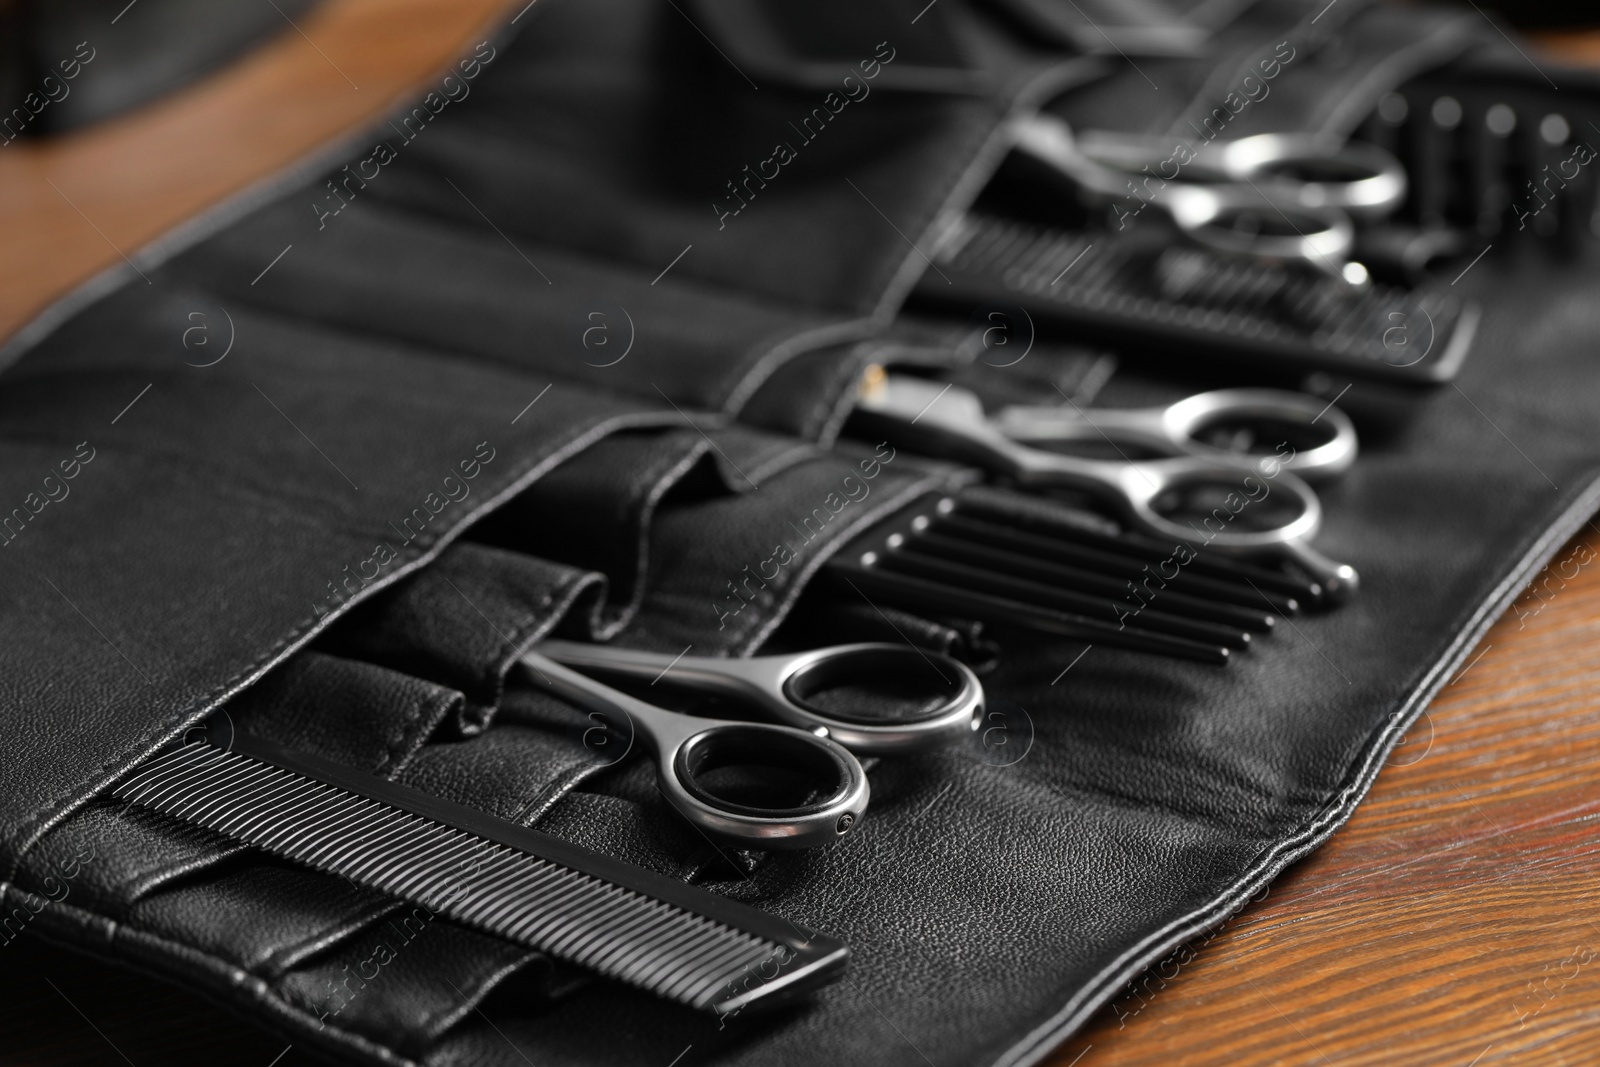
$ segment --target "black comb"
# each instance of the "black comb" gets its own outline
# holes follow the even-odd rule
[[[222,833],[259,849],[417,904],[457,921],[696,1009],[722,1013],[784,1001],[839,977],[848,961],[849,948],[829,936],[806,932],[775,916],[524,827],[266,740],[230,732],[228,748],[197,741],[159,754],[113,791],[116,797]]]
[[[1409,191],[1392,227],[1423,235],[1457,233],[1452,274],[1489,246],[1529,241],[1573,254],[1600,235],[1595,221],[1599,186],[1592,172],[1600,142],[1600,113],[1583,92],[1573,97],[1497,74],[1482,77],[1458,75],[1420,80],[1386,96],[1357,135],[1394,152],[1408,168]]]
[[[1219,665],[1250,645],[1254,635],[1272,631],[1276,613],[1297,611],[1300,602],[1287,590],[1305,586],[1284,574],[1224,560],[1211,574],[1181,574],[1168,582],[1151,576],[1150,565],[1162,558],[1112,536],[1069,523],[1031,522],[1011,508],[1004,517],[992,511],[1008,493],[971,488],[954,496],[930,495],[858,535],[827,562],[826,573],[842,587],[898,607],[1024,627],[1094,643]]]
[[[1378,283],[1359,290],[1320,274],[1280,264],[1222,255],[1184,242],[1153,218],[1125,232],[1060,228],[976,213],[961,218],[934,256],[940,273],[922,279],[915,293],[920,300],[944,306],[1020,306],[1036,321],[1084,338],[1157,354],[1204,352],[1210,359],[1268,369],[1289,378],[1319,369],[1406,384],[1433,384],[1453,379],[1469,350],[1479,316],[1478,308],[1440,288],[1412,288]],[[1409,331],[1407,348],[1396,345],[1396,324]]]
[[[1326,601],[1320,586],[1312,580],[1225,557],[1195,558],[1163,578],[1164,565],[1171,565],[1175,546],[1119,530],[1107,520],[1061,503],[993,487],[969,486],[949,495],[933,493],[857,535],[826,563],[825,572],[844,592],[909,610],[1027,628],[1093,643],[1220,665],[1251,645],[1253,636],[1272,633],[1278,618]]]

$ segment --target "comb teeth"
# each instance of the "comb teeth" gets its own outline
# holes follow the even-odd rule
[[[159,755],[114,790],[114,796],[225,834],[276,855],[426,907],[432,911],[697,1009],[728,1011],[782,989],[792,993],[841,968],[848,950],[829,938],[774,936],[772,916],[508,823],[497,833],[472,832],[501,821],[476,812],[471,830],[460,829],[466,809],[418,793],[376,778],[348,789],[328,782],[330,764],[241,735],[233,743],[253,749],[250,755],[195,743]],[[416,813],[417,806],[443,811],[444,819]],[[762,977],[753,991],[749,977],[753,971]],[[605,876],[590,873],[581,867],[600,867]]]
[[[861,532],[826,563],[826,574],[852,585],[855,596],[881,597],[893,606],[1034,629],[1092,643],[1219,665],[1229,663],[1234,651],[1253,647],[1253,634],[1272,632],[1278,615],[1299,611],[1301,596],[1312,602],[1322,597],[1316,583],[1228,558],[1197,559],[1169,581],[1146,582],[1173,548],[1152,538],[1117,530],[1104,520],[1053,501],[982,486],[968,486],[949,498],[934,493]]]
[[[1478,318],[1477,307],[1438,284],[1400,285],[1381,282],[1356,290],[1316,272],[1188,247],[1160,221],[1126,232],[1091,227],[1063,228],[970,213],[935,255],[942,275],[920,281],[916,296],[932,305],[969,310],[974,305],[1021,303],[1044,335],[1067,329],[1072,340],[1099,339],[1120,349],[1170,355],[1176,345],[1196,345],[1213,359],[1259,361],[1286,377],[1311,366],[1404,381],[1448,380],[1467,353]],[[1426,362],[1401,363],[1384,343],[1384,330],[1397,322],[1425,320],[1437,339]]]

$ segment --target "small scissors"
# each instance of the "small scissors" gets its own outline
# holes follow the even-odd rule
[[[1354,217],[1379,217],[1402,203],[1406,189],[1405,169],[1393,155],[1375,146],[1347,143],[1333,148],[1324,140],[1307,135],[1263,134],[1207,143],[1198,149],[1150,136],[1091,130],[1075,136],[1069,125],[1054,116],[1038,114],[1014,122],[1014,147],[1056,169],[1089,192],[1117,200],[1147,200],[1162,207],[1191,240],[1224,252],[1268,260],[1298,261],[1361,286],[1369,280],[1365,267],[1348,259],[1354,243]],[[1181,147],[1188,155],[1181,163],[1175,153]]]
[[[870,790],[863,770],[853,751],[872,754],[914,752],[950,744],[970,734],[980,722],[984,700],[982,685],[968,667],[949,657],[898,645],[860,644],[829,647],[796,654],[746,658],[682,657],[563,641],[547,641],[522,657],[534,683],[582,708],[629,723],[655,748],[659,789],[679,812],[702,831],[745,847],[802,848],[826,843],[846,834],[865,812]],[[701,718],[668,711],[608,687],[570,667],[739,700],[786,725]],[[806,794],[787,806],[759,806],[718,795],[706,779],[719,769],[747,766],[782,769],[812,784],[828,783],[825,795]]]
[[[1332,435],[1324,443],[1298,451],[1281,465],[1305,479],[1331,478],[1347,471],[1358,452],[1357,433],[1347,414],[1306,394],[1266,389],[1224,389],[1197,394],[1164,407],[1133,409],[1096,409],[1091,412],[1055,406],[1010,406],[1002,409],[992,422],[1009,439],[1025,443],[1072,442],[1102,439],[1139,445],[1165,455],[1253,461],[1248,445],[1262,435],[1247,428],[1251,423],[1308,429],[1320,422]],[[1208,430],[1221,435],[1222,445],[1207,439]]]
[[[1096,493],[1117,506],[1124,519],[1145,533],[1240,556],[1288,557],[1313,575],[1331,602],[1353,593],[1359,578],[1353,567],[1328,559],[1308,544],[1321,525],[1321,502],[1309,485],[1270,456],[1262,458],[1277,463],[1271,470],[1229,456],[1187,455],[1140,461],[1111,461],[1081,458],[1035,448],[1016,442],[985,416],[979,397],[962,388],[904,375],[886,374],[867,377],[856,405],[856,415],[909,448],[975,465],[1010,478],[1022,486],[1074,488]],[[1236,530],[1228,527],[1210,531],[1166,517],[1156,510],[1156,503],[1184,490],[1208,486],[1244,488],[1239,509],[1227,509],[1228,521],[1244,507],[1247,494],[1251,481],[1263,486],[1269,480],[1297,504],[1296,512],[1279,524]]]

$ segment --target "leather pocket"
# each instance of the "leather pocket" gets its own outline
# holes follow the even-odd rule
[[[646,867],[742,897],[756,891],[751,879],[761,867],[794,859],[716,848],[679,821],[657,794],[650,760],[614,761],[588,742],[584,714],[515,680],[515,658],[530,644],[556,629],[591,641],[620,627],[633,640],[677,631],[724,652],[752,646],[778,624],[821,560],[856,529],[942,477],[883,452],[849,460],[784,438],[738,428],[704,437],[670,433],[619,437],[536,486],[484,529],[502,543],[462,540],[444,551],[432,566],[357,605],[318,640],[226,705],[236,727],[606,851]],[[336,875],[296,868],[178,822],[125,811],[145,841],[129,853],[124,874],[99,892],[97,912],[119,916],[130,936],[175,944],[263,982],[292,1010],[349,1039],[381,1043],[402,1055],[423,1056],[493,990],[514,977],[526,1011],[568,995],[588,980],[533,952],[350,884]],[[717,615],[681,592],[719,579],[721,563],[769,536],[751,534],[763,515],[792,513],[802,522],[792,574],[774,576],[721,637]],[[635,560],[628,605],[620,609],[599,572],[551,562],[504,544],[519,529],[532,535],[538,515],[563,514],[577,524],[565,534],[576,545],[592,523],[597,556]],[[119,813],[95,805],[49,837],[41,855],[64,853]],[[164,857],[155,868],[132,863],[134,855]]]
[[[269,981],[366,930],[400,907],[395,901],[337,876],[279,863],[248,850],[235,849],[235,856],[214,864],[203,876],[145,896],[131,908],[125,921],[131,928],[184,945]]]
[[[335,625],[319,647],[300,652],[225,706],[234,727],[524,823],[535,822],[566,792],[610,763],[584,742],[586,719],[555,700],[522,690],[503,698],[502,678],[520,650],[567,618],[578,633],[592,632],[601,615],[605,581],[600,575],[465,541],[442,553],[439,564],[373,599]],[[151,944],[179,945],[184,953],[266,984],[287,1006],[324,1026],[417,1055],[504,979],[534,964],[537,973],[522,980],[535,995],[559,969],[537,952],[481,934],[328,873],[285,864],[219,835],[136,808],[97,802],[76,813],[43,839],[31,868],[50,872],[33,887],[58,902],[57,885],[70,886],[77,920],[114,919],[108,936],[125,939],[132,954]],[[506,712],[507,723],[484,730],[496,710]]]
[[[565,619],[573,632],[593,637],[607,629],[607,580],[599,573],[464,539],[443,552],[434,565],[365,602],[325,634],[319,647],[457,689],[464,697],[451,719],[452,728],[462,735],[476,733],[488,724],[499,704],[505,673],[518,653]],[[414,738],[412,752],[423,738]]]
[[[114,532],[82,543],[65,534],[36,559],[66,590],[98,589],[95,618],[142,618],[179,588],[229,589],[229,600],[152,622],[163,654],[111,636],[153,687],[138,714],[105,715],[93,741],[61,763],[31,757],[18,766],[32,786],[7,809],[21,886],[46,888],[53,856],[70,865],[87,842],[105,845],[79,873],[81,917],[128,955],[188,976],[229,974],[231,996],[261,1000],[310,1031],[322,1024],[410,1054],[438,1037],[489,988],[537,957],[437,921],[328,1021],[325,980],[372,966],[386,905],[171,821],[93,801],[35,833],[223,700],[242,728],[528,820],[569,818],[584,805],[618,842],[690,877],[721,862],[667,836],[654,793],[628,794],[639,772],[606,768],[573,739],[560,705],[502,687],[517,650],[558,624],[597,638],[652,616],[641,637],[716,627],[717,619],[677,620],[671,574],[683,559],[703,587],[718,567],[695,538],[698,523],[753,523],[767,501],[823,508],[822,482],[845,474],[795,441],[726,425],[748,407],[762,425],[826,438],[860,357],[848,347],[880,325],[909,282],[903,232],[919,239],[950,201],[999,116],[985,100],[874,101],[837,126],[748,213],[720,227],[702,180],[769,143],[795,100],[668,108],[638,71],[668,64],[694,93],[717,84],[701,63],[702,43],[648,5],[567,3],[493,63],[449,118],[404,144],[378,178],[300,173],[140,257],[131,287],[110,280],[13,346],[12,408],[47,411],[17,431],[43,440],[141,404],[94,442],[120,477],[82,495],[79,530]],[[622,426],[660,425],[686,418],[672,462],[655,456],[590,513],[606,537],[589,545],[441,545],[545,470]],[[57,722],[97,705],[110,682],[98,673],[91,684],[57,686],[36,708]],[[754,647],[803,585],[797,567],[770,604],[743,612],[742,647]],[[465,505],[440,499],[440,483],[473,456],[499,456]],[[811,553],[906,489],[896,467]],[[428,528],[390,564],[372,548],[411,514]],[[581,566],[541,570],[539,548],[576,560],[593,546],[615,588]],[[171,352],[203,318],[219,342],[179,368]],[[56,629],[42,631],[58,656],[99,663]],[[224,363],[221,324],[237,333],[242,351]],[[436,979],[421,978],[435,942],[444,945]],[[854,188],[839,181],[838,160],[853,160]],[[702,165],[686,144],[712,145]]]
[[[441,1035],[469,1014],[494,987],[533,963],[548,973],[551,965],[542,956],[504,940],[461,927],[420,908],[401,908],[327,955],[291,971],[274,982],[274,989],[286,1002],[314,1020],[317,1027],[340,1030],[408,1057],[420,1057]],[[528,997],[530,1009],[539,997]]]
[[[226,706],[237,726],[283,743],[377,773],[390,774],[403,765],[439,723],[457,712],[464,699],[459,692],[435,683],[370,664],[312,651],[295,656]],[[111,918],[125,917],[142,901],[168,887],[209,877],[208,872],[246,851],[235,842],[208,831],[122,804],[97,801],[71,814],[45,836],[18,877],[24,891],[51,893],[52,877],[65,882],[76,903]]]
[[[949,470],[922,464],[886,446],[811,454],[766,477],[757,489],[671,504],[661,509],[651,533],[654,553],[670,564],[651,574],[640,613],[617,637],[622,643],[676,652],[692,644],[698,654],[746,654],[761,645],[780,625],[810,581],[852,535],[927,492],[948,484]]]
[[[222,305],[300,317],[351,334],[385,337],[451,351],[461,358],[608,391],[633,394],[654,405],[666,397],[685,408],[735,415],[755,389],[779,368],[835,341],[865,336],[865,326],[770,297],[717,290],[671,276],[653,280],[656,271],[575,252],[518,235],[515,248],[477,218],[442,218],[427,207],[359,198],[323,231],[310,224],[304,201],[316,197],[314,189],[267,207],[172,262],[172,272]],[[313,245],[316,255],[289,257],[254,284],[252,268],[265,245],[292,239]],[[431,269],[374,272],[362,268],[375,258],[394,263],[427,263]]]

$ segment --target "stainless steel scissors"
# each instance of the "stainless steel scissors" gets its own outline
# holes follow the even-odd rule
[[[1190,455],[1139,461],[1108,461],[1082,458],[1034,448],[1013,440],[986,417],[980,400],[967,389],[904,375],[887,374],[868,378],[856,403],[858,415],[908,448],[969,463],[1003,475],[1024,486],[1074,488],[1094,493],[1116,506],[1125,520],[1142,532],[1233,555],[1289,558],[1312,574],[1330,600],[1339,600],[1353,592],[1359,580],[1353,567],[1328,559],[1307,543],[1321,527],[1321,501],[1306,482],[1268,456],[1251,465],[1234,458]],[[1218,530],[1180,522],[1157,511],[1158,502],[1204,487],[1234,489],[1227,498],[1240,500],[1238,508],[1225,508],[1227,518],[1217,520]],[[1235,529],[1228,524],[1247,504],[1277,490],[1289,495],[1297,509],[1282,522]],[[1260,497],[1250,491],[1252,483],[1260,489]]]
[[[704,832],[749,847],[807,847],[832,841],[848,832],[866,810],[870,787],[854,751],[877,754],[919,751],[952,743],[970,734],[982,717],[982,685],[967,666],[945,656],[896,645],[866,644],[836,646],[790,655],[744,658],[683,657],[551,640],[525,654],[522,661],[534,683],[580,707],[629,725],[655,749],[659,789],[676,809]],[[665,710],[602,684],[572,667],[733,699],[778,720],[783,725],[702,718]],[[758,806],[717,794],[708,778],[720,769],[746,766],[783,769],[808,783],[806,796],[784,806]],[[809,786],[826,783],[819,798]]]
[[[1215,459],[1251,461],[1256,457],[1248,451],[1249,438],[1261,436],[1240,427],[1280,425],[1305,431],[1320,423],[1331,436],[1321,444],[1299,450],[1281,466],[1307,479],[1329,478],[1346,472],[1359,451],[1356,431],[1348,416],[1333,406],[1307,394],[1265,389],[1224,389],[1197,394],[1164,407],[1129,409],[1096,409],[1089,413],[1073,407],[1039,406],[1008,406],[995,415],[994,425],[1008,437],[1023,444],[1104,440],[1133,443],[1167,456],[1187,455]],[[1227,432],[1235,431],[1219,446],[1203,436],[1209,431]]]
[[[1354,243],[1354,218],[1383,216],[1403,202],[1406,189],[1405,169],[1393,155],[1377,147],[1348,142],[1335,146],[1311,135],[1263,134],[1206,143],[1198,148],[1148,136],[1091,130],[1076,134],[1066,122],[1040,113],[1013,122],[1014,146],[1061,172],[1087,191],[1116,200],[1139,200],[1160,205],[1190,239],[1223,252],[1270,260],[1298,261],[1359,286],[1369,281],[1365,267],[1348,259]]]

